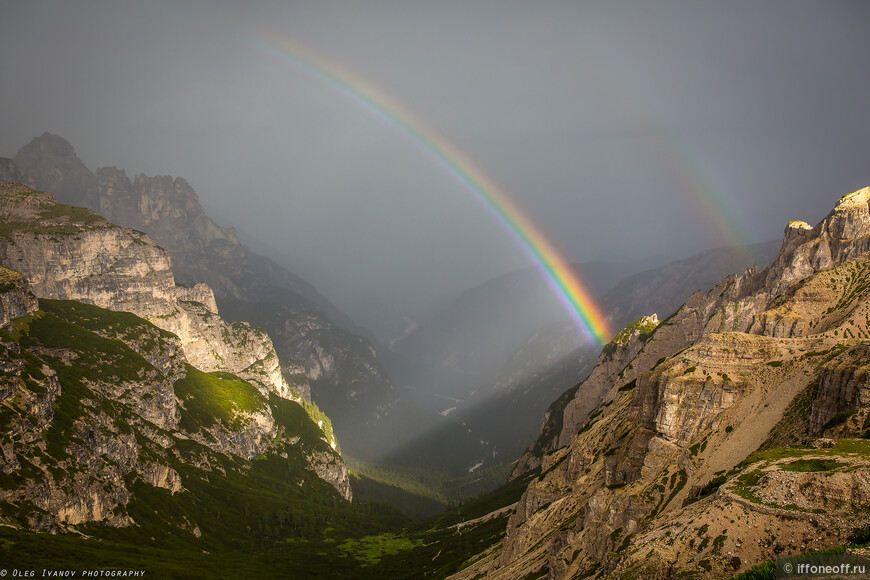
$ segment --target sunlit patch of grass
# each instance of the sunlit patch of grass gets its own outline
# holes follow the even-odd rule
[[[196,432],[200,426],[211,427],[218,418],[226,425],[236,429],[241,428],[246,422],[241,413],[260,412],[266,410],[266,401],[256,388],[232,374],[223,372],[205,373],[188,364],[185,377],[175,382],[174,386],[176,395],[182,400],[185,408],[179,425],[190,432]]]
[[[838,439],[833,449],[827,450],[833,454],[838,454],[847,453],[856,454],[870,458],[870,440],[862,439]]]
[[[349,539],[338,546],[345,556],[351,556],[366,566],[378,563],[384,556],[397,554],[411,549],[422,544],[422,539],[412,540],[408,538],[391,533],[385,533],[374,536],[367,536],[357,539]]]
[[[810,472],[827,471],[848,465],[832,459],[824,459],[812,458],[810,459],[800,459],[789,463],[781,464],[779,468],[783,471],[798,472]]]

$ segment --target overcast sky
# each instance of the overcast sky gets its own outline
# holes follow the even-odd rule
[[[129,173],[168,174],[187,178],[219,223],[235,227],[282,253],[339,305],[355,315],[414,312],[452,293],[530,262],[500,225],[470,194],[394,125],[298,64],[302,50],[388,96],[470,160],[511,196],[570,261],[633,260],[655,253],[683,257],[711,247],[778,238],[789,219],[820,220],[843,193],[870,184],[870,1],[688,2],[373,1],[173,2],[5,0],[0,8],[0,154],[7,157],[45,130],[67,138],[89,168],[116,165]]]

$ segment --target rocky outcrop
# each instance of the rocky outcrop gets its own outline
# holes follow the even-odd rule
[[[0,157],[0,181],[4,181],[21,182],[25,181],[26,177],[23,173],[14,163],[12,159]]]
[[[212,289],[202,281],[189,288],[181,285],[176,285],[175,294],[175,299],[180,302],[194,302],[203,306],[205,310],[214,314],[218,314],[218,307]]]
[[[114,227],[100,219],[87,226],[68,220],[53,233],[17,231],[4,239],[0,248],[0,260],[25,274],[37,295],[57,299],[72,299],[122,310],[134,310],[153,302],[174,301],[175,285],[168,256],[143,234]],[[53,204],[44,204],[45,213],[52,211]],[[75,231],[63,236],[62,231],[68,227]]]
[[[829,422],[839,414],[870,406],[870,362],[870,344],[864,343],[856,346],[822,367],[819,377],[818,393],[812,405],[809,431],[811,435],[818,435]]]
[[[233,229],[220,227],[206,216],[196,193],[185,179],[166,176],[147,177],[141,174],[131,181],[122,170],[111,167],[96,170],[96,176],[99,207],[95,211],[118,224],[146,232],[172,256],[174,268],[181,282],[189,286],[203,280],[220,295],[241,298],[243,293],[234,280],[251,274],[238,265],[244,262],[244,252]],[[220,268],[215,268],[215,258],[210,254],[219,254],[223,260]]]
[[[0,392],[7,429],[0,445],[4,473],[24,476],[20,485],[6,485],[5,500],[30,502],[45,513],[28,521],[35,529],[98,520],[117,526],[132,525],[123,508],[133,499],[131,482],[138,479],[176,493],[183,489],[182,478],[164,457],[182,441],[200,444],[201,466],[225,465],[224,455],[247,461],[277,453],[302,419],[288,426],[276,419],[273,398],[303,401],[284,379],[281,363],[266,332],[241,321],[229,324],[220,318],[212,290],[203,283],[189,288],[176,285],[167,253],[143,233],[119,227],[85,209],[57,204],[52,195],[34,191],[19,184],[0,182],[0,206],[4,219],[0,235],[0,263],[17,267],[17,272],[1,266],[3,322],[32,313],[34,319],[17,331],[32,336],[20,345],[14,341],[2,344],[0,363],[4,371]],[[347,499],[352,498],[348,477],[330,430],[311,424],[318,441],[306,441],[306,451],[299,456],[306,468],[321,476]],[[42,311],[24,278],[42,299]],[[29,465],[39,469],[28,474]]]
[[[376,449],[395,443],[395,432],[387,442],[382,439],[382,431],[392,431],[384,420],[396,407],[398,397],[394,387],[376,358],[374,349],[368,342],[337,327],[318,311],[295,312],[283,306],[265,310],[256,304],[235,302],[227,305],[232,317],[249,320],[263,327],[272,339],[279,353],[294,352],[291,359],[284,358],[284,368],[295,372],[303,389],[309,381],[317,403],[333,421],[338,438],[344,450],[355,457],[373,457]],[[303,382],[300,371],[310,380]]]
[[[503,544],[457,577],[512,578],[548,570],[551,577],[584,577],[592,574],[661,577],[684,570],[708,570],[711,577],[725,577],[775,555],[826,547],[844,539],[859,522],[838,509],[849,498],[864,502],[865,467],[841,466],[842,455],[836,443],[824,461],[809,457],[795,469],[772,467],[732,471],[773,434],[803,421],[803,428],[791,436],[795,443],[817,432],[846,434],[857,432],[868,408],[866,359],[870,329],[870,283],[866,274],[870,261],[870,189],[844,196],[829,216],[814,228],[793,221],[786,230],[780,253],[768,269],[728,277],[708,293],[695,293],[672,317],[658,325],[622,358],[613,357],[632,342],[630,328],[602,354],[598,367],[564,404],[563,418],[588,395],[601,402],[592,410],[577,414],[582,420],[565,420],[557,438],[548,434],[549,447],[537,443],[542,474],[531,482],[509,522]],[[726,513],[732,525],[741,513],[783,535],[780,547],[754,536],[741,524],[736,534],[729,530],[710,535]],[[705,489],[714,489],[724,483],[713,501],[695,502]],[[806,516],[807,526],[791,526],[795,513]],[[810,400],[802,407],[788,407],[808,392]],[[837,471],[824,477],[802,474],[823,469]],[[852,417],[843,427],[831,419]]]
[[[659,324],[658,317],[653,313],[651,316],[645,316],[633,322],[615,336],[613,340],[604,348],[596,366],[588,379],[581,387],[584,393],[582,398],[576,397],[569,402],[564,411],[563,427],[555,446],[560,448],[570,442],[579,427],[585,422],[589,415],[601,402],[603,396],[615,381],[620,380],[627,382],[634,379],[637,375],[628,366],[637,355]]]
[[[769,269],[765,285],[770,295],[779,295],[792,285],[816,272],[853,259],[870,250],[870,186],[843,196],[834,209],[825,219],[812,229],[807,229],[803,222],[791,222],[787,228],[780,254]]]
[[[352,491],[349,480],[347,467],[345,463],[334,454],[326,452],[317,452],[309,457],[309,463],[316,473],[318,477],[333,485],[342,497],[348,500],[352,499]]]
[[[12,161],[24,177],[21,181],[37,190],[53,192],[64,199],[97,212],[99,205],[95,177],[76,155],[71,145],[61,137],[45,132],[20,149]]]
[[[543,465],[545,454],[568,444],[593,411],[601,404],[603,397],[611,387],[615,381],[620,380],[627,382],[636,378],[637,373],[626,367],[634,359],[660,322],[655,314],[635,320],[619,333],[603,350],[589,376],[557,404],[548,409],[539,441],[522,455],[511,474],[510,479],[515,479]]]
[[[187,360],[196,367],[208,372],[217,370],[231,372],[256,383],[267,393],[273,391],[283,397],[291,397],[291,389],[283,377],[278,359],[268,335],[242,322],[227,325],[218,315],[216,302],[210,289],[203,283],[190,288],[177,286],[170,265],[169,255],[146,235],[131,229],[121,228],[90,212],[56,203],[50,194],[41,194],[7,183],[0,190],[9,232],[0,237],[0,263],[16,269],[29,279],[35,295],[45,298],[80,301],[110,309],[135,313],[179,337]]]
[[[38,309],[38,301],[30,289],[29,283],[20,272],[0,266],[0,328],[8,328],[12,319],[27,315]]]

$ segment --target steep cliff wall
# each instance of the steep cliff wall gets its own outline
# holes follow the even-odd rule
[[[196,367],[208,371],[220,370],[234,373],[260,385],[265,392],[273,391],[284,397],[291,396],[291,391],[281,372],[279,361],[268,336],[244,323],[227,324],[221,319],[211,290],[203,283],[188,289],[176,286],[168,254],[141,232],[120,227],[86,210],[56,203],[50,194],[40,193],[6,182],[0,191],[4,207],[5,231],[0,238],[0,263],[16,269],[30,280],[34,293],[39,297],[80,301],[111,309],[134,313],[179,336],[187,359]]]
[[[174,440],[196,441],[201,464],[216,466],[228,455],[248,461],[265,453],[284,453],[299,425],[310,421],[300,406],[287,400],[301,401],[283,377],[282,366],[267,333],[244,322],[228,324],[220,318],[212,291],[205,283],[188,288],[175,285],[168,255],[143,233],[118,227],[87,210],[56,203],[51,194],[36,192],[19,184],[0,182],[0,206],[4,220],[0,232],[0,263],[18,268],[0,270],[4,281],[0,292],[3,326],[14,333],[4,346],[10,375],[3,386],[4,416],[12,425],[0,445],[7,461],[2,470],[16,478],[9,499],[31,502],[49,515],[30,521],[32,527],[97,520],[125,526],[130,522],[119,515],[132,497],[129,485],[113,484],[111,492],[97,490],[106,477],[118,483],[132,473],[154,484],[178,490],[177,467],[142,450],[143,437],[158,447],[157,455],[164,456]],[[349,500],[351,493],[346,468],[337,453],[332,431],[312,424],[319,442],[307,441],[305,454],[294,451],[300,461]],[[48,452],[66,476],[26,471],[37,455]],[[90,464],[104,465],[103,479],[82,483],[73,472]],[[293,428],[276,414],[276,405],[292,404]],[[48,312],[40,311],[24,275]],[[30,413],[39,420],[24,420]]]
[[[805,336],[839,324],[845,319],[857,317],[843,301],[863,287],[867,272],[855,258],[868,250],[870,226],[870,188],[865,188],[842,197],[832,212],[814,228],[801,221],[790,222],[786,228],[781,248],[770,267],[760,272],[751,268],[741,276],[731,275],[706,294],[697,292],[644,343],[638,352],[626,357],[602,357],[590,376],[563,407],[559,437],[553,437],[553,429],[545,441],[538,441],[521,459],[513,477],[519,476],[524,468],[540,465],[540,451],[565,445],[591,412],[590,400],[596,403],[614,381],[629,382],[664,358],[671,356],[712,332],[735,331],[781,337]],[[850,281],[839,285],[840,299],[830,306],[830,293],[838,290],[827,273],[803,284],[811,275],[842,264],[849,270],[841,275]],[[780,305],[786,301],[796,306],[785,308]]]
[[[0,329],[9,327],[12,319],[27,315],[38,309],[38,301],[31,291],[29,283],[20,272],[0,266]]]
[[[256,387],[228,373],[204,373],[186,363],[175,336],[130,313],[115,312],[77,302],[43,299],[41,309],[13,320],[11,332],[0,337],[0,363],[4,371],[0,384],[0,422],[4,427],[0,442],[0,520],[24,523],[31,528],[58,531],[79,523],[98,522],[117,527],[137,526],[133,513],[150,497],[142,484],[183,496],[174,501],[190,502],[191,490],[204,476],[244,478],[257,461],[275,461],[287,474],[299,472],[300,480],[321,478],[346,500],[352,497],[345,466],[301,407],[272,393],[267,398]],[[199,521],[187,519],[166,524],[199,535]],[[168,508],[160,502],[148,509],[160,511]]]
[[[380,427],[384,412],[395,407],[397,397],[392,381],[376,359],[374,348],[360,334],[364,332],[309,284],[267,258],[258,255],[239,243],[235,230],[221,227],[206,215],[196,192],[184,178],[138,175],[132,179],[116,167],[101,168],[92,174],[77,156],[71,145],[61,137],[45,133],[21,148],[12,160],[0,160],[0,171],[7,166],[10,178],[19,175],[23,182],[38,189],[54,192],[62,203],[85,206],[121,226],[145,232],[170,255],[175,279],[188,287],[204,281],[211,289],[226,321],[246,320],[266,329],[272,337],[287,377],[301,396],[310,398],[311,386],[301,370],[302,366],[315,372],[314,400],[330,414],[342,417],[343,436],[352,448],[358,439],[377,435],[381,441],[394,436],[391,429]],[[186,313],[178,312],[176,326],[184,328]],[[202,354],[220,350],[208,346],[197,350]],[[339,392],[347,385],[354,385],[352,394]],[[309,330],[310,321],[316,320],[317,331]],[[355,453],[371,452],[361,445]]]
[[[862,518],[837,497],[865,501],[870,449],[863,440],[843,440],[823,449],[769,450],[746,457],[773,439],[799,443],[815,435],[856,436],[870,410],[865,359],[870,341],[870,283],[866,275],[870,259],[870,188],[842,197],[833,211],[816,227],[795,221],[787,226],[780,254],[767,270],[729,277],[707,294],[698,293],[620,360],[603,356],[592,374],[563,405],[563,429],[549,432],[524,459],[527,468],[540,461],[541,475],[531,482],[508,523],[504,543],[456,577],[513,578],[546,571],[553,578],[620,575],[664,578],[684,570],[723,578],[764,559],[843,543]],[[601,403],[588,412],[581,409],[586,393]],[[615,356],[631,342],[630,338],[604,349]]]

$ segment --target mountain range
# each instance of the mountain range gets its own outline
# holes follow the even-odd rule
[[[64,139],[45,133],[1,163],[0,206],[0,538],[0,556],[17,567],[137,560],[166,577],[193,577],[192,564],[219,577],[330,574],[335,577],[575,578],[726,578],[751,569],[769,572],[774,558],[870,542],[863,512],[870,507],[870,405],[867,360],[870,337],[870,187],[842,196],[821,223],[789,222],[781,242],[715,250],[638,272],[639,266],[580,265],[584,272],[599,271],[597,298],[617,334],[600,350],[563,319],[533,271],[516,272],[469,290],[390,348],[377,343],[301,278],[239,243],[234,231],[216,225],[203,211],[197,195],[182,178],[128,176],[114,168],[87,170]],[[467,502],[421,523],[407,518],[443,509],[458,497]],[[476,501],[467,501],[509,473],[509,483]]]
[[[141,232],[113,224],[86,209],[56,203],[52,195],[4,181],[0,241],[0,352],[3,436],[0,511],[3,558],[14,566],[139,565],[168,577],[195,577],[207,569],[219,577],[325,573],[337,577],[569,578],[664,578],[682,574],[721,579],[752,569],[756,577],[770,577],[773,559],[817,549],[841,553],[844,545],[866,544],[870,538],[863,513],[870,505],[870,408],[867,362],[870,331],[870,187],[845,196],[818,226],[792,221],[770,266],[727,276],[711,290],[695,292],[666,320],[648,314],[626,325],[602,351],[587,378],[552,402],[537,441],[524,452],[507,485],[486,497],[415,525],[380,503],[352,498],[351,486],[371,492],[373,481],[348,474],[324,417],[283,377],[268,335],[247,324],[222,320],[208,285],[177,285],[166,252]]]
[[[197,194],[184,179],[161,176],[128,178],[124,171],[111,167],[88,170],[65,139],[46,132],[21,148],[13,159],[0,159],[0,177],[20,181],[38,189],[55,192],[60,202],[87,207],[117,224],[145,232],[170,254],[175,279],[189,287],[205,281],[212,289],[216,306],[227,321],[247,321],[265,330],[273,342],[283,371],[303,398],[314,400],[332,420],[344,453],[361,460],[431,466],[457,475],[475,465],[510,461],[531,440],[550,399],[588,373],[597,352],[573,328],[558,324],[562,307],[534,269],[522,270],[487,282],[460,295],[430,320],[393,345],[378,345],[315,288],[274,261],[239,243],[235,230],[219,226],[205,214]],[[682,295],[714,283],[714,279],[749,266],[751,257],[770,254],[764,247],[754,254],[740,248],[718,250],[643,273],[637,271],[658,263],[586,264],[577,266],[613,314],[616,325],[640,308],[649,307],[661,312],[676,308]],[[420,448],[441,445],[447,439],[463,451],[434,462]],[[445,412],[454,407],[460,411],[450,418]]]

